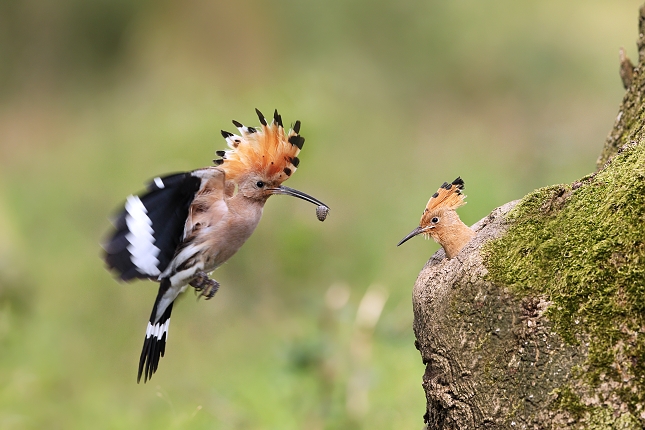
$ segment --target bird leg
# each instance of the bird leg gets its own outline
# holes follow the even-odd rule
[[[208,274],[202,271],[198,271],[193,279],[188,284],[194,287],[196,292],[199,292],[198,298],[203,297],[207,300],[211,299],[215,295],[219,288],[220,284],[215,280],[208,277]]]

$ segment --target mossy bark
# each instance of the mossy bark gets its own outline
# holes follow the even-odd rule
[[[640,429],[645,428],[645,127],[645,5],[640,12],[639,62],[632,75],[622,79],[628,88],[616,121],[598,161],[598,171],[571,184],[553,186],[533,192],[520,201],[510,202],[475,225],[476,236],[454,259],[446,259],[442,249],[432,256],[418,277],[413,293],[415,342],[427,367],[423,379],[427,402],[425,420],[429,429]]]

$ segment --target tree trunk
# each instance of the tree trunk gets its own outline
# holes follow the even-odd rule
[[[442,249],[432,256],[419,275],[413,292],[415,342],[427,367],[422,380],[428,405],[424,419],[429,429],[645,429],[645,142],[645,75],[642,62],[645,57],[645,5],[640,10],[639,64],[634,68],[626,58],[621,60],[621,76],[627,90],[616,121],[598,161],[598,170],[576,182],[537,190],[519,201],[507,203],[473,226],[478,235],[453,259],[447,260]]]

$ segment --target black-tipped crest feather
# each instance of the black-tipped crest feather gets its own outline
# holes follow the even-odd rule
[[[302,149],[305,139],[302,137],[298,135],[294,135],[290,137],[289,137],[288,141],[292,144],[296,146],[300,149]]]
[[[267,126],[267,124],[266,120],[264,116],[260,110],[256,108],[255,110],[260,122],[263,126]]]
[[[283,127],[282,119],[280,114],[278,113],[277,108],[274,112],[274,122],[280,126],[281,127]]]
[[[464,181],[459,177],[451,183],[444,182],[438,190],[432,196],[426,205],[426,209],[424,212],[424,217],[429,211],[444,209],[453,210],[467,203],[463,200],[467,197],[460,192],[464,187]]]

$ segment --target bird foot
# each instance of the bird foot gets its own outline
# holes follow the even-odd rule
[[[199,293],[198,298],[205,297],[206,301],[210,299],[215,295],[219,288],[220,284],[216,280],[210,279],[206,273],[202,271],[198,271],[195,276],[188,284],[195,288],[196,293]]]

